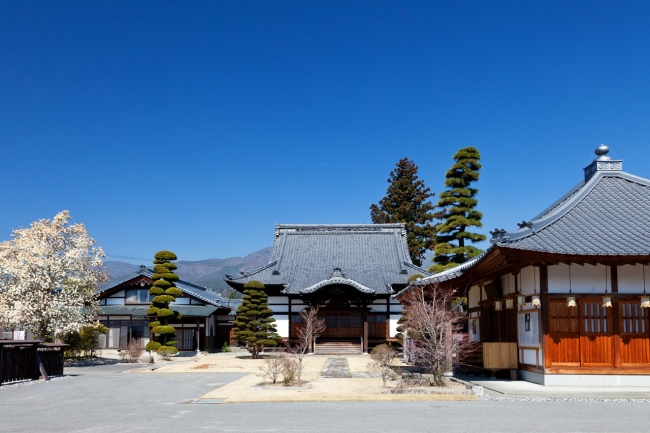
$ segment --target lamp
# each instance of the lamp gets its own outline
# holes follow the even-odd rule
[[[514,307],[514,299],[512,298],[508,298],[506,299],[505,300],[505,309],[513,309]]]
[[[537,267],[533,266],[534,274],[534,293],[531,298],[531,305],[535,307],[539,307],[541,306],[541,302],[540,297],[536,292],[536,284],[537,280],[536,275],[536,268]]]
[[[518,295],[517,298],[517,305],[520,306],[524,306],[526,302],[525,297],[524,295]]]
[[[502,309],[502,302],[501,300],[497,300],[496,302],[495,300],[495,311],[501,311]]]
[[[641,298],[641,303],[640,307],[643,308],[650,308],[650,296],[647,296],[646,291],[645,269],[646,264],[643,265],[643,284],[644,288],[643,295]]]
[[[605,290],[605,296],[603,296],[602,301],[602,306],[605,308],[612,307],[612,297],[607,295],[607,266],[605,266],[605,278],[606,285]]]
[[[571,273],[571,265],[569,262],[569,292],[570,296],[566,297],[567,307],[577,307],[577,305],[575,296],[571,296],[572,292]]]

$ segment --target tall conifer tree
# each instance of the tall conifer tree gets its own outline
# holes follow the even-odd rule
[[[432,250],[435,244],[435,228],[432,222],[434,218],[434,206],[428,199],[435,196],[417,175],[418,167],[415,163],[407,158],[403,158],[397,164],[396,168],[391,172],[388,180],[389,184],[385,197],[380,200],[378,204],[371,204],[371,218],[374,224],[389,223],[404,223],[406,227],[408,248],[411,259],[415,265],[420,266],[426,250]]]
[[[438,207],[442,210],[435,216],[443,221],[436,226],[437,231],[434,264],[428,270],[438,272],[456,266],[481,253],[483,251],[467,244],[467,240],[472,243],[485,240],[487,236],[467,231],[472,227],[482,227],[482,213],[476,210],[478,189],[469,186],[479,179],[479,172],[481,168],[479,151],[473,147],[466,147],[458,151],[452,158],[456,161],[447,172],[445,184],[448,189],[439,195]]]
[[[266,294],[264,284],[255,280],[247,282],[244,286],[244,295],[241,303],[236,312],[236,317],[233,323],[234,338],[241,343],[245,343],[247,349],[251,354],[253,359],[258,359],[260,353],[264,347],[271,347],[276,346],[282,341],[282,337],[278,336],[272,309],[268,309],[268,295]]]
[[[175,286],[174,282],[180,279],[173,271],[178,268],[172,261],[177,260],[177,256],[172,252],[163,250],[155,254],[154,259],[154,273],[152,276],[154,283],[150,289],[149,294],[154,297],[151,302],[151,305],[147,312],[147,316],[154,316],[151,320],[149,325],[151,334],[151,341],[146,345],[146,350],[154,350],[165,356],[171,354],[178,353],[175,328],[167,323],[171,318],[180,319],[182,314],[170,309],[170,303],[175,301],[177,297],[181,297],[183,294],[181,290]]]

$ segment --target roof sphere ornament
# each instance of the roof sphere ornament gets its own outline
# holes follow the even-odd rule
[[[612,159],[610,157],[606,156],[609,152],[609,147],[604,144],[601,144],[595,151],[595,153],[598,157],[599,160],[610,159]]]

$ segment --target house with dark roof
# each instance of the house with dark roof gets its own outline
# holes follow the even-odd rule
[[[650,385],[650,286],[650,181],[622,171],[622,161],[610,159],[606,145],[596,149],[596,159],[584,169],[584,178],[577,186],[532,219],[518,224],[519,228],[511,231],[497,230],[492,232],[491,246],[479,256],[461,265],[416,282],[397,295],[397,300],[415,286],[431,290],[437,285],[449,285],[467,293],[469,305],[469,329],[471,339],[482,343],[482,367],[515,369],[524,380],[547,385]]]
[[[229,341],[234,311],[240,301],[228,299],[206,288],[180,279],[175,285],[183,292],[183,297],[179,297],[170,305],[171,309],[181,313],[181,318],[170,322],[176,329],[178,351],[212,350],[221,347],[225,341]],[[141,339],[145,346],[149,339],[149,319],[146,314],[150,304],[149,290],[154,283],[152,270],[142,266],[135,274],[99,292],[99,302],[102,313],[98,320],[109,328],[109,333],[100,340],[100,349],[125,349],[132,339]]]
[[[432,274],[413,264],[408,253],[404,224],[308,225],[277,224],[275,230],[270,263],[253,271],[236,276],[228,275],[224,281],[240,293],[245,283],[256,279],[263,283],[269,296],[269,308],[273,310],[279,334],[286,339],[295,338],[301,320],[300,311],[311,306],[316,306],[328,329],[317,339],[315,353],[366,352],[370,346],[395,340],[397,321],[401,316],[401,305],[390,297],[404,288],[412,275],[428,276]]]

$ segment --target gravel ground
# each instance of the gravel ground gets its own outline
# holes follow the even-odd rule
[[[58,381],[72,378],[73,376],[68,375],[59,376],[51,377],[49,381],[41,380],[28,380],[15,382],[7,383],[0,385],[0,390],[10,389],[15,388],[21,387],[41,385],[45,385],[49,383]]]
[[[549,397],[509,397],[497,397],[485,395],[479,398],[483,400],[492,401],[535,401],[533,402],[541,401],[577,402],[623,402],[646,403],[650,403],[650,399],[643,399],[627,398],[613,399],[579,398],[571,398]]]

